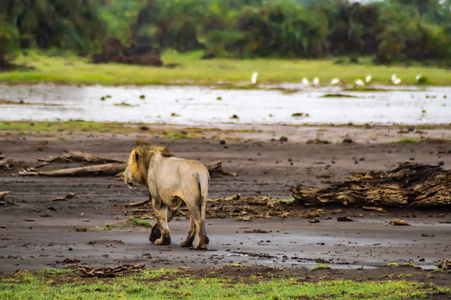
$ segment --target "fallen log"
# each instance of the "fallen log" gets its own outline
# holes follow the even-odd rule
[[[300,184],[290,189],[293,197],[300,203],[307,205],[315,205],[336,204],[348,206],[399,206],[428,207],[451,206],[451,171],[445,170],[437,166],[404,163],[400,165],[396,169],[386,172],[376,172],[372,171],[363,173],[358,173],[348,178],[345,182],[332,184],[330,187],[321,189],[306,187]]]
[[[43,162],[45,163],[58,162],[84,162],[94,164],[120,163],[123,163],[123,161],[108,158],[102,157],[95,155],[78,151],[74,151],[72,152],[64,153],[56,157],[52,157],[47,159],[41,158],[37,160]]]
[[[82,167],[63,169],[48,171],[26,170],[19,172],[19,175],[24,176],[52,176],[56,177],[61,176],[113,176],[124,171],[126,167],[127,163],[112,163],[110,164],[106,164]]]
[[[35,169],[19,171],[19,175],[24,176],[55,176],[53,177],[62,176],[113,176],[119,174],[123,172],[127,166],[127,163],[123,162],[124,163],[113,163],[81,167],[63,169],[44,171],[39,171]],[[218,162],[207,166],[211,176],[224,175],[236,176],[236,174],[227,172],[222,169],[222,162]]]

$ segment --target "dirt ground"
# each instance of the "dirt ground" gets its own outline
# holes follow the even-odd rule
[[[190,267],[203,273],[209,267],[220,267],[238,264],[257,270],[267,267],[280,267],[291,272],[302,272],[320,263],[331,265],[333,270],[318,270],[333,276],[353,278],[357,273],[370,278],[382,278],[386,273],[401,272],[385,266],[390,263],[404,264],[409,263],[419,266],[424,270],[402,267],[402,272],[410,272],[415,279],[449,285],[449,272],[429,274],[440,261],[451,256],[451,209],[416,210],[411,208],[386,208],[382,211],[365,210],[361,208],[331,207],[306,207],[291,203],[290,187],[299,183],[314,187],[325,187],[331,182],[344,180],[354,172],[370,171],[387,171],[406,161],[434,165],[449,169],[451,164],[451,128],[425,129],[420,133],[399,127],[310,127],[272,126],[225,128],[224,129],[204,132],[204,139],[165,139],[146,133],[124,135],[104,133],[67,134],[58,132],[58,138],[39,133],[3,135],[0,139],[0,154],[19,163],[7,170],[0,168],[0,191],[12,191],[5,199],[14,205],[0,205],[0,272],[49,268],[62,268],[76,264],[100,267],[127,263],[144,264],[149,268],[170,267]],[[183,210],[170,225],[173,245],[157,246],[148,241],[149,229],[141,226],[106,226],[106,224],[121,224],[132,216],[152,216],[152,210],[147,207],[123,209],[122,205],[147,199],[146,187],[130,190],[120,179],[113,177],[24,177],[16,175],[21,169],[38,165],[38,159],[59,155],[66,151],[82,151],[125,161],[138,139],[167,146],[176,156],[199,160],[206,164],[222,160],[224,171],[237,172],[238,176],[216,176],[212,178],[209,195],[210,199],[226,199],[240,193],[240,199],[210,201],[208,208],[207,232],[210,238],[209,251],[195,251],[179,247],[186,234],[189,222]],[[408,136],[424,140],[418,143],[392,143]],[[405,219],[412,226],[393,226],[388,223],[394,219]],[[52,201],[69,193],[77,194],[74,198]],[[349,217],[353,222],[338,222],[338,217]],[[229,267],[220,270],[235,270],[238,275],[243,269]],[[63,162],[51,167],[68,167]],[[343,143],[344,138],[351,139],[354,143]],[[287,138],[286,142],[279,141],[282,136]],[[319,222],[311,223],[316,217]]]

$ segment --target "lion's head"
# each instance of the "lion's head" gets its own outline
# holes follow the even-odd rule
[[[172,155],[168,149],[164,147],[155,145],[144,145],[136,147],[132,150],[129,158],[126,170],[124,172],[124,180],[127,185],[131,188],[135,187],[135,182],[139,184],[145,184],[147,179],[147,174],[150,162],[153,156],[158,153],[165,157],[171,157]]]

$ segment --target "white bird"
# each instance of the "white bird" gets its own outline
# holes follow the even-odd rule
[[[393,74],[391,78],[391,80],[393,83],[396,79],[396,74]]]
[[[365,81],[367,83],[369,83],[371,81],[372,77],[371,75],[367,75]]]
[[[309,85],[309,80],[308,79],[304,77],[302,80],[302,84],[305,85]]]
[[[356,81],[355,79],[355,84],[359,86],[364,86],[364,84],[363,80],[359,79],[357,79]]]
[[[252,84],[256,84],[257,82],[258,72],[254,71],[251,78],[251,82]]]
[[[319,78],[317,77],[316,76],[313,80],[313,85],[317,86],[318,84],[319,86]]]
[[[396,76],[396,74],[393,74],[391,78],[392,83],[396,85],[397,85],[401,83],[401,79]]]
[[[419,81],[422,76],[423,75],[418,74],[417,76],[416,74],[416,81]]]
[[[338,78],[334,78],[331,80],[331,84],[334,85],[338,84],[340,81],[340,79]]]

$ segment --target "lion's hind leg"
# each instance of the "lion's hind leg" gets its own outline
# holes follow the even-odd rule
[[[200,207],[195,204],[192,202],[188,203],[187,201],[187,203],[191,216],[190,220],[192,220],[192,222],[190,222],[190,231],[187,239],[187,241],[189,237],[191,239],[191,230],[195,230],[196,233],[197,231],[198,237],[198,242],[194,248],[194,249],[198,250],[202,250],[207,249],[206,237],[205,226],[205,221],[201,218],[201,214]],[[193,237],[192,237],[193,240],[195,238]]]
[[[196,227],[195,222],[192,216],[190,216],[190,225],[188,233],[186,240],[181,243],[181,246],[184,247],[193,247],[193,243],[195,238],[196,232]]]
[[[168,225],[168,208],[165,206],[161,206],[160,208],[156,208],[154,205],[154,210],[158,225],[158,227],[160,230],[161,234],[160,238],[156,239],[155,242],[156,245],[167,245],[171,244],[170,231]]]
[[[151,232],[149,237],[149,241],[153,243],[158,239],[161,238],[161,232],[159,227],[158,222],[156,223],[155,223],[151,230]]]

